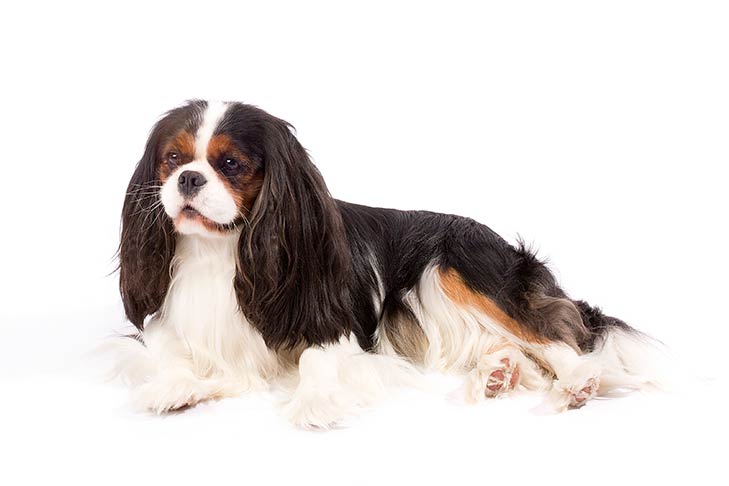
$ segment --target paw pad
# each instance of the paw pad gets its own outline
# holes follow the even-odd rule
[[[589,400],[596,396],[599,388],[599,377],[592,377],[581,385],[570,390],[570,397],[569,408],[577,408],[581,407]]]
[[[489,373],[485,393],[486,397],[494,397],[500,394],[513,390],[519,383],[520,373],[518,367],[508,358],[504,358],[500,361],[501,365]]]

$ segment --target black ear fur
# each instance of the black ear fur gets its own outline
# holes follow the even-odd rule
[[[170,279],[169,267],[174,253],[175,244],[174,229],[159,200],[159,191],[161,183],[158,179],[156,166],[157,150],[162,138],[161,121],[152,132],[146,146],[145,151],[129,183],[122,211],[122,226],[119,250],[120,290],[126,314],[129,320],[139,329],[143,328],[145,318],[159,310],[166,294]]]
[[[158,178],[157,160],[160,147],[177,130],[186,129],[193,134],[206,105],[205,101],[194,100],[170,111],[157,123],[151,132],[143,154],[129,183],[122,211],[122,223],[120,245],[118,250],[120,277],[120,290],[127,318],[138,328],[142,329],[146,317],[157,312],[162,305],[170,282],[170,265],[175,249],[174,226],[165,213],[159,198],[161,183]]]
[[[264,181],[247,226],[243,228],[238,247],[239,259],[235,287],[240,306],[244,314],[261,333],[270,348],[291,347],[301,343],[312,345],[335,342],[344,334],[348,334],[357,327],[351,314],[351,260],[341,215],[322,178],[286,122],[269,115],[263,120],[264,144]]]

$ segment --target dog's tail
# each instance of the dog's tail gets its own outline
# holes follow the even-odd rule
[[[599,308],[591,306],[583,301],[573,301],[580,313],[584,324],[590,334],[590,338],[584,350],[599,363],[602,370],[600,389],[600,395],[619,393],[624,390],[666,390],[671,388],[674,381],[671,360],[667,348],[659,341],[631,327],[620,319],[603,314]]]

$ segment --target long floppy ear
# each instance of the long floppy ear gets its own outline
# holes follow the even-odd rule
[[[161,186],[156,165],[157,153],[164,129],[164,119],[153,128],[143,155],[137,166],[128,186],[122,212],[121,238],[118,252],[120,276],[120,290],[127,318],[141,331],[146,317],[157,312],[162,305],[170,280],[170,264],[174,254],[175,244],[174,229],[171,222],[164,212],[159,193]]]
[[[351,258],[339,209],[327,189],[321,175],[291,131],[290,124],[269,115],[264,124],[264,181],[249,218],[249,224],[244,227],[238,245],[238,271],[234,283],[240,307],[248,319],[261,333],[270,348],[292,347],[302,343],[309,345],[336,342],[344,331],[348,334],[354,328],[350,289]]]

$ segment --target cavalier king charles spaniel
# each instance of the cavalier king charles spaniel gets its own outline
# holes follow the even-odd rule
[[[295,424],[304,427],[331,427],[375,401],[389,386],[415,383],[423,370],[462,372],[466,377],[462,395],[469,403],[489,399],[520,389],[545,391],[555,409],[579,408],[592,398],[618,388],[641,388],[652,383],[644,358],[649,339],[620,320],[564,293],[547,267],[522,245],[512,246],[486,226],[465,217],[422,211],[403,211],[362,206],[332,199],[321,175],[287,123],[250,104],[194,101],[169,111],[154,127],[130,182],[123,207],[119,254],[121,295],[127,317],[139,331],[132,339],[120,337],[117,370],[132,388],[134,401],[145,409],[160,413],[281,383],[289,392],[282,413]]]

